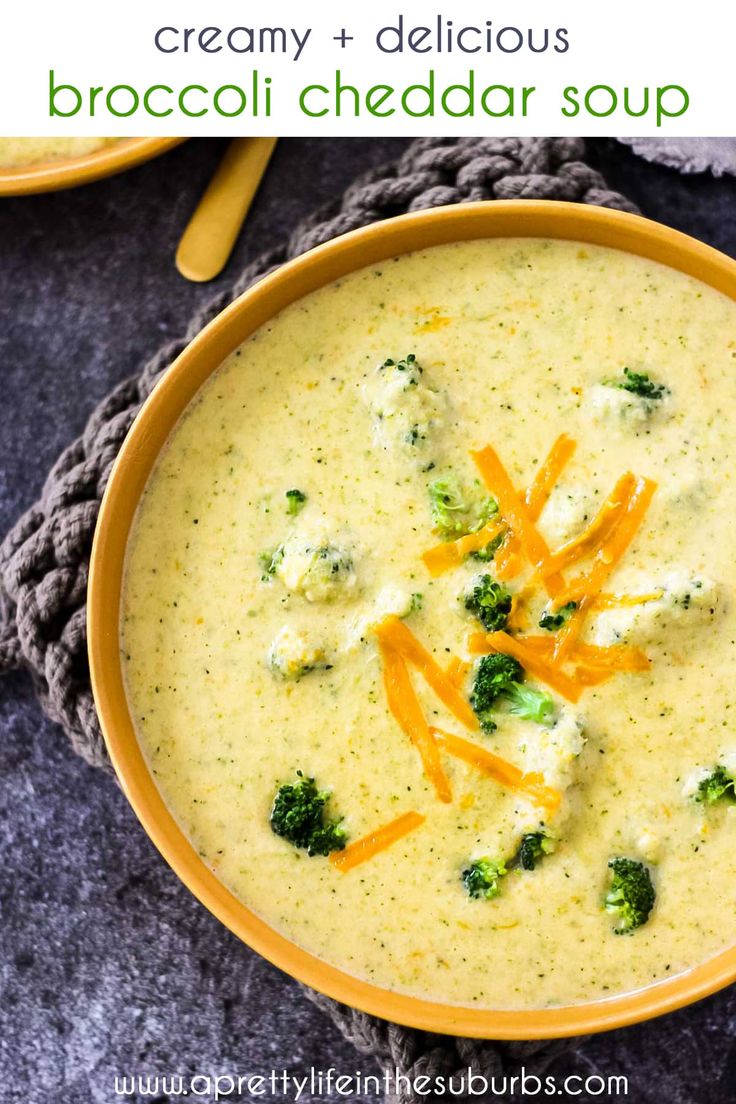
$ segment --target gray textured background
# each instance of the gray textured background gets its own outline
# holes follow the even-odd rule
[[[310,1066],[373,1073],[371,1060],[359,1057],[288,979],[244,948],[196,903],[156,854],[115,785],[74,758],[59,731],[42,717],[28,680],[20,674],[0,681],[0,1104],[112,1104],[114,1073],[267,1072],[277,1067],[302,1075]],[[171,263],[178,235],[222,148],[222,142],[192,141],[162,159],[121,177],[72,192],[0,202],[0,534],[31,503],[58,451],[80,431],[94,404],[165,339],[178,333],[212,289],[181,281]],[[553,1066],[555,1073],[628,1073],[636,1104],[719,1104],[736,1099],[736,989],[658,1021],[595,1038]],[[225,285],[235,269],[289,231],[300,217],[344,188],[359,170],[399,154],[402,140],[293,141],[281,141],[233,262],[220,281]],[[596,142],[589,155],[614,186],[636,201],[645,212],[736,255],[736,180],[682,177],[638,160],[613,142]]]

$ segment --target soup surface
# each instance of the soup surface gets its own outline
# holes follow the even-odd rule
[[[84,137],[70,138],[48,137],[21,137],[17,138],[0,138],[0,166],[11,168],[20,167],[50,161],[66,160],[83,156],[97,151],[107,146],[117,143],[120,139],[105,137]]]
[[[434,248],[368,268],[302,299],[260,330],[220,367],[177,425],[149,481],[129,544],[121,632],[128,696],[141,743],[164,798],[205,862],[258,915],[304,948],[361,979],[421,997],[477,1007],[539,1008],[630,991],[685,970],[732,942],[736,931],[732,702],[736,564],[735,505],[736,305],[682,273],[618,252],[564,241],[486,240]],[[276,793],[298,781],[297,770],[331,795],[321,812],[342,822],[319,838],[348,849],[312,856],[270,825]],[[478,682],[484,654],[517,656],[522,665],[490,707]],[[628,910],[615,900],[605,908],[620,857],[639,878]]]

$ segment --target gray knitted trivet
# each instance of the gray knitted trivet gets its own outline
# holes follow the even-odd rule
[[[582,161],[585,151],[582,139],[482,139],[421,139],[413,143],[397,163],[374,171],[354,183],[339,201],[300,224],[288,240],[247,267],[229,289],[221,293],[194,318],[182,338],[161,348],[136,376],[120,384],[94,411],[82,436],[65,450],[48,476],[40,498],[18,522],[0,547],[0,671],[23,666],[32,671],[45,712],[62,726],[76,752],[93,765],[110,770],[92,698],[86,652],[85,605],[89,555],[99,504],[112,464],[137,411],[165,369],[193,337],[228,302],[272,268],[339,234],[408,211],[475,200],[540,198],[568,200],[632,211],[636,208],[622,196],[607,189],[603,178]],[[506,1072],[524,1058],[527,1068],[538,1073],[575,1041],[508,1044],[447,1038],[406,1029],[355,1011],[306,989],[305,992],[362,1052],[373,1054],[383,1069],[415,1077],[460,1072],[471,1066],[488,1077]],[[393,1099],[407,1104],[415,1098],[403,1090]]]
[[[736,176],[736,138],[724,138],[694,137],[690,138],[667,137],[663,138],[618,138],[619,141],[631,147],[634,152],[649,161],[665,165],[687,174],[711,172],[718,178],[726,174]]]

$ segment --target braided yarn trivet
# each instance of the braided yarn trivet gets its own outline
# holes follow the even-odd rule
[[[237,295],[276,266],[340,234],[401,213],[448,204],[495,199],[550,199],[574,201],[632,211],[637,210],[624,196],[609,190],[601,176],[582,161],[586,149],[581,138],[440,139],[425,138],[412,142],[398,162],[375,170],[357,180],[338,201],[301,223],[289,239],[248,266],[230,288],[217,295],[191,322],[184,336],[158,350],[137,375],[121,383],[94,411],[82,436],[64,451],[48,476],[39,500],[25,513],[0,546],[0,672],[23,666],[31,670],[45,712],[64,729],[76,753],[92,765],[111,770],[91,695],[86,648],[85,605],[90,550],[100,502],[113,462],[136,414],[161,375],[194,335]],[[307,989],[308,997],[330,1016],[342,1032],[361,1052],[374,1054],[382,1069],[411,1077],[460,1074],[470,1066],[487,1077],[499,1076],[525,1059],[529,1070],[538,1074],[575,1041],[504,1044],[430,1035],[394,1025],[348,1008]],[[403,1086],[389,1098],[403,1104],[413,1104],[415,1096]]]

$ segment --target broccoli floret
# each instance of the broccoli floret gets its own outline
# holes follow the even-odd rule
[[[318,791],[314,778],[305,776],[301,771],[297,771],[298,780],[294,783],[280,786],[275,796],[270,817],[270,823],[274,833],[286,839],[298,848],[306,850],[309,856],[325,856],[334,851],[345,849],[348,834],[341,826],[341,818],[326,818],[325,806],[330,796],[329,791]]]
[[[618,923],[614,930],[618,935],[632,932],[646,922],[654,905],[656,896],[649,870],[642,862],[626,858],[612,858],[608,864],[613,873],[610,889],[606,896],[604,906],[606,911],[618,916]]]
[[[724,766],[718,764],[707,777],[702,778],[693,797],[696,802],[712,805],[722,801],[732,802],[736,801],[736,778],[729,773]]]
[[[553,839],[542,830],[525,834],[522,838],[517,856],[518,862],[522,869],[529,871],[534,870],[538,862],[547,855],[552,853],[556,848]]]
[[[491,575],[485,574],[476,578],[471,591],[465,595],[464,602],[465,609],[474,614],[488,633],[505,629],[512,606],[512,596],[508,589],[502,584],[493,579]]]
[[[414,592],[411,596],[411,603],[409,613],[419,612],[423,607],[424,595],[420,592]]]
[[[491,734],[497,727],[492,715],[497,709],[500,700],[508,704],[510,712],[541,724],[546,724],[551,721],[554,710],[553,702],[546,693],[523,685],[524,673],[522,666],[512,657],[498,652],[482,657],[476,668],[474,683],[470,698],[470,704],[478,717],[482,730]]]
[[[524,684],[514,684],[505,692],[509,702],[509,711],[513,714],[542,725],[547,725],[552,722],[554,714],[554,705],[552,699],[543,691],[529,687]]]
[[[479,720],[482,730],[489,734],[496,730],[497,725],[492,716],[499,698],[515,680],[519,676],[523,678],[523,670],[518,662],[511,657],[496,653],[482,657],[478,664],[470,697],[470,703]]]
[[[424,471],[434,467],[434,460],[429,450],[437,446],[436,433],[443,424],[446,404],[445,396],[428,384],[414,353],[399,360],[391,358],[384,361],[368,379],[363,389],[364,397],[374,417],[374,430],[381,446],[386,449],[398,450]]]
[[[298,629],[290,625],[286,625],[281,629],[272,642],[267,657],[268,665],[275,676],[287,681],[297,681],[316,669],[328,670],[333,666],[327,659],[325,647],[319,639],[312,639],[306,631]]]
[[[328,579],[338,577],[344,577],[350,575],[353,570],[353,562],[350,553],[344,549],[333,545],[325,545],[316,549],[316,562],[313,571],[316,577]]]
[[[491,496],[485,495],[470,508],[473,515],[468,526],[468,532],[476,532],[481,529],[488,523],[490,519],[498,514],[498,502]],[[496,539],[499,545],[504,537],[500,535]],[[480,551],[485,551],[490,547],[490,543],[485,548]]]
[[[358,588],[358,578],[354,568],[353,552],[350,542],[336,539],[331,526],[325,519],[321,519],[308,526],[297,526],[283,544],[272,565],[272,571],[290,592],[303,595],[309,602],[327,602],[349,598]]]
[[[433,522],[436,530],[442,535],[448,538],[454,538],[480,529],[498,512],[498,505],[494,499],[487,496],[478,501],[467,495],[454,475],[450,474],[444,477],[436,479],[427,486]]]
[[[472,558],[478,561],[486,563],[493,560],[499,548],[503,543],[505,539],[505,534],[500,533],[489,542],[485,547],[473,551],[470,554]]]
[[[285,496],[287,501],[287,514],[294,516],[298,514],[303,507],[307,499],[306,493],[298,489],[290,489],[285,492]]]
[[[643,398],[654,401],[661,400],[670,390],[663,384],[657,383],[651,380],[648,374],[633,371],[625,366],[623,377],[618,379],[607,379],[603,381],[605,385],[624,390]]]
[[[412,387],[418,385],[420,377],[423,373],[423,369],[417,360],[415,354],[411,353],[405,357],[397,361],[391,358],[387,358],[379,367],[379,371],[392,368],[399,372],[406,372],[406,387]]]
[[[428,491],[433,521],[436,529],[444,535],[451,536],[459,535],[465,531],[465,517],[468,507],[463,497],[457,480],[451,476],[436,480],[429,484]]]
[[[491,900],[500,894],[500,879],[508,873],[504,862],[486,858],[482,858],[472,862],[469,867],[463,870],[461,877],[468,894],[471,898]]]
[[[262,570],[261,580],[265,582],[269,580],[275,573],[284,556],[283,546],[279,546],[275,550],[263,552],[259,554],[258,560]]]
[[[563,606],[553,614],[550,610],[545,610],[540,617],[538,624],[540,628],[550,631],[554,631],[560,628],[568,621],[570,616],[577,608],[577,602],[571,601]]]

